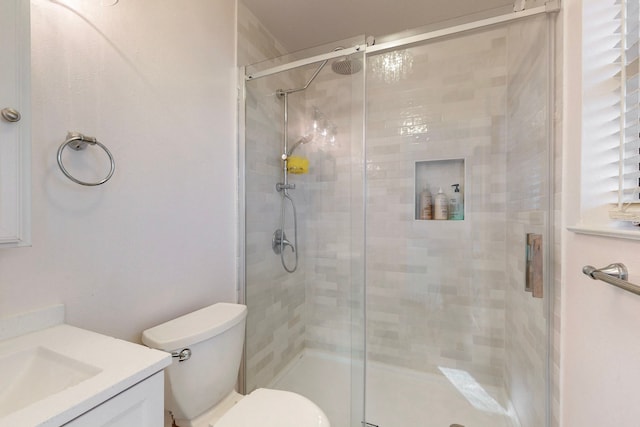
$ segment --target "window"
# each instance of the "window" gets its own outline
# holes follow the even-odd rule
[[[614,3],[618,8],[618,13],[615,18],[618,22],[616,33],[619,41],[615,48],[620,52],[614,64],[619,68],[616,77],[619,82],[619,128],[617,134],[619,142],[614,149],[617,153],[617,162],[618,170],[614,175],[617,179],[615,190],[617,194],[617,202],[610,212],[611,219],[640,223],[640,141],[639,74],[639,33],[640,23],[639,0],[619,0]]]
[[[567,192],[567,220],[574,225],[569,230],[581,233],[636,239],[640,240],[640,199],[639,195],[640,171],[640,156],[639,59],[639,0],[582,0],[582,30],[580,39],[567,38],[569,47],[566,51],[565,59],[570,66],[564,77],[568,91],[564,101],[570,114],[580,108],[580,128],[571,127],[572,119],[568,121],[567,128],[574,132],[566,137],[570,144],[579,138],[581,154],[580,158],[567,157],[565,175],[570,188],[579,189],[579,199]],[[580,73],[579,84],[574,84],[572,71]],[[576,54],[576,40],[580,40],[581,53]]]

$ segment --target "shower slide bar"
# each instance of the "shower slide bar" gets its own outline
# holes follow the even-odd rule
[[[620,288],[640,296],[640,286],[634,284],[627,281],[628,277],[628,271],[625,265],[621,263],[614,263],[600,269],[598,269],[590,265],[584,266],[582,270],[584,274],[595,280],[600,280],[612,285]]]
[[[456,25],[446,28],[409,36],[369,46],[366,43],[352,47],[328,53],[318,55],[284,64],[253,73],[245,76],[246,81],[254,80],[263,77],[318,62],[346,56],[359,52],[373,53],[397,48],[446,36],[520,19],[539,14],[557,12],[560,10],[560,0],[551,0],[540,6],[483,19],[464,24]]]

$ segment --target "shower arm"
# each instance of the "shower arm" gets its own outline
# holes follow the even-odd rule
[[[306,90],[315,79],[322,70],[328,62],[328,58],[321,63],[321,64],[303,87],[292,89],[285,89],[287,90],[279,89],[276,91],[276,95],[280,97],[284,97],[289,94],[298,92]],[[286,97],[285,100],[286,103]]]

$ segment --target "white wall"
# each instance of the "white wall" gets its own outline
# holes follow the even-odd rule
[[[582,99],[580,72],[582,7],[596,4],[603,0],[564,0],[565,70],[565,108],[563,186],[563,275],[561,383],[561,395],[562,427],[638,426],[640,416],[640,408],[637,404],[637,386],[640,382],[640,369],[637,362],[640,356],[640,334],[636,331],[640,316],[640,298],[599,281],[594,281],[582,274],[581,270],[585,263],[600,267],[612,262],[624,262],[629,269],[631,282],[640,282],[640,259],[638,253],[640,242],[636,241],[581,235],[566,231],[566,227],[577,223],[580,203],[581,106],[590,100]]]
[[[122,1],[111,7],[101,5],[102,1],[63,0],[32,0],[33,246],[29,248],[0,250],[0,317],[60,302],[67,306],[67,323],[135,341],[143,329],[188,311],[220,300],[235,300],[236,268],[236,116],[235,20],[235,0],[192,0],[185,2],[162,0]],[[100,187],[82,187],[64,178],[55,161],[56,151],[69,129],[93,136],[110,148],[116,160],[116,173],[110,181]],[[87,149],[81,162],[68,162],[79,174],[90,166],[98,169],[97,175],[107,173],[95,147]]]

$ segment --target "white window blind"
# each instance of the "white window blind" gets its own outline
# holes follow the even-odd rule
[[[617,152],[615,156],[617,160],[616,186],[617,190],[617,204],[610,212],[610,217],[616,220],[640,222],[640,90],[640,0],[618,0],[614,3],[619,7],[619,12],[615,18],[618,22],[616,34],[620,42],[614,47],[620,51],[614,65],[618,67],[619,91],[620,106],[619,121],[619,144],[611,149]]]

